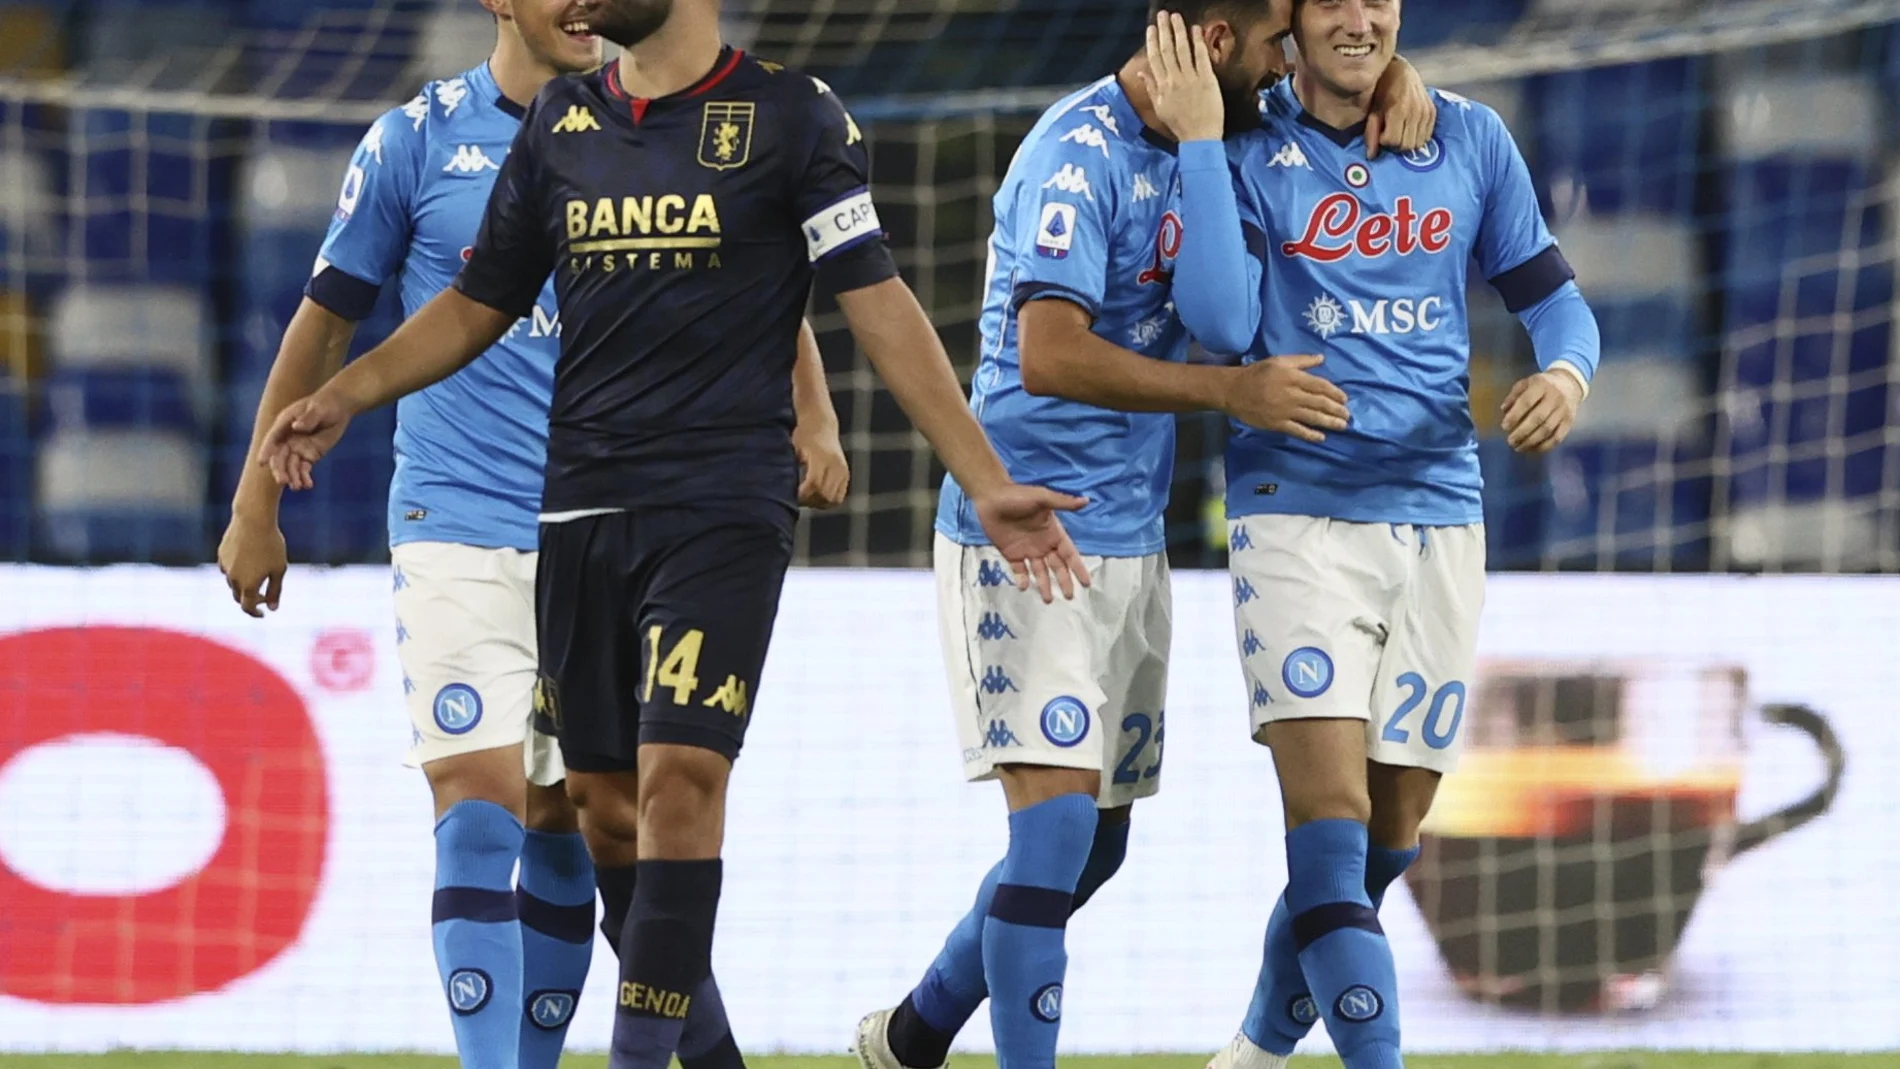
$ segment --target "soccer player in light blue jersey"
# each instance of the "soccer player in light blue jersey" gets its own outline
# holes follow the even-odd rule
[[[1262,972],[1240,1035],[1210,1063],[1211,1069],[1278,1069],[1319,1018],[1349,1069],[1395,1069],[1402,1065],[1394,965],[1376,913],[1384,892],[1418,855],[1418,831],[1441,777],[1457,764],[1485,585],[1481,482],[1468,389],[1467,269],[1473,261],[1529,330],[1540,370],[1517,384],[1504,403],[1502,426],[1517,451],[1546,452],[1566,437],[1599,361],[1599,330],[1540,214],[1527,168],[1500,117],[1479,103],[1436,90],[1437,132],[1422,149],[1367,162],[1360,142],[1372,91],[1395,53],[1400,0],[1296,0],[1293,33],[1299,56],[1296,76],[1268,94],[1261,130],[1221,144],[1215,78],[1199,31],[1171,18],[1154,41],[1157,93],[1183,133],[1185,239],[1177,263],[1177,304],[1188,328],[1212,337],[1249,336],[1248,361],[1299,351],[1324,354],[1315,370],[1345,391],[1351,424],[1317,442],[1237,425],[1225,460],[1236,628],[1256,739],[1271,747],[1284,799],[1289,883],[1269,922]],[[1226,159],[1238,166],[1239,193],[1212,161]]]
[[[1180,194],[1185,162],[1143,87],[1148,62],[1138,54],[1119,72],[1068,96],[1046,112],[1021,145],[997,195],[978,365],[970,402],[1013,478],[1043,481],[1087,498],[1086,507],[1062,518],[1095,580],[1072,601],[1045,602],[1019,594],[954,478],[943,485],[934,551],[943,645],[967,777],[1001,780],[1009,810],[1009,846],[918,986],[897,1006],[861,1020],[855,1048],[866,1069],[925,1069],[943,1064],[952,1039],[987,997],[1001,1069],[1050,1069],[1054,1064],[1066,966],[1064,931],[1070,916],[1115,873],[1124,858],[1133,801],[1157,791],[1162,762],[1171,607],[1163,519],[1173,468],[1175,412],[1217,409],[1248,425],[1304,436],[1344,422],[1340,393],[1292,361],[1263,361],[1244,368],[1187,364],[1189,337],[1175,311],[1174,262],[1183,234]],[[1258,90],[1280,76],[1289,0],[1204,0],[1197,9],[1205,16],[1223,99],[1218,127],[1238,132],[1258,124]],[[1428,134],[1432,108],[1415,73],[1394,69],[1392,129]],[[1254,325],[1242,322],[1227,336],[1201,339],[1212,347],[1244,348]]]
[[[436,878],[432,912],[436,957],[463,1066],[469,1069],[554,1069],[591,960],[596,878],[611,942],[622,930],[632,897],[632,868],[594,870],[578,831],[557,746],[531,723],[544,694],[537,687],[535,576],[550,399],[561,328],[552,285],[500,343],[460,373],[401,401],[388,509],[398,646],[414,739],[407,763],[423,768],[436,803]],[[258,437],[290,402],[314,391],[341,367],[357,322],[369,315],[383,287],[394,280],[409,315],[450,285],[474,243],[501,163],[508,155],[526,106],[549,79],[599,67],[602,45],[571,15],[572,0],[481,0],[497,18],[497,46],[486,64],[433,84],[373,124],[350,162],[334,218],[301,305],[286,332],[258,411]],[[280,489],[266,469],[246,465],[218,558],[238,602],[254,617],[279,605],[287,551],[276,519]],[[814,340],[805,329],[795,374],[802,503],[827,508],[843,499],[847,474]],[[695,995],[681,1052],[686,1069],[736,1069],[742,1062],[711,979]]]

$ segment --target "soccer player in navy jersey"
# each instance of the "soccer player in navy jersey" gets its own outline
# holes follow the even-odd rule
[[[282,414],[259,448],[280,482],[300,487],[355,413],[409,394],[463,368],[529,309],[551,270],[564,327],[551,411],[537,591],[543,705],[568,768],[568,788],[596,865],[636,867],[633,902],[621,939],[622,969],[611,1066],[665,1069],[710,964],[727,780],[749,723],[790,551],[798,464],[791,443],[791,374],[800,320],[814,281],[834,295],[867,356],[956,477],[1019,585],[1070,594],[1088,575],[1055,513],[1083,505],[1082,499],[1012,482],[972,415],[939,340],[892,262],[869,190],[861,131],[825,85],[722,45],[716,0],[594,0],[571,4],[567,20],[623,47],[621,57],[598,74],[552,81],[535,101],[499,174],[479,238],[462,275],[385,343]]]
[[[398,640],[414,740],[407,763],[421,766],[435,798],[437,863],[432,922],[437,960],[463,1065],[475,1069],[554,1069],[589,966],[596,877],[565,794],[560,754],[531,724],[536,672],[534,578],[549,404],[561,330],[553,286],[548,283],[487,353],[450,378],[401,400],[388,516]],[[289,326],[260,403],[257,435],[292,401],[316,388],[339,369],[358,321],[369,315],[383,287],[396,282],[409,315],[450,284],[462,264],[527,105],[550,78],[596,69],[602,61],[599,38],[564,23],[570,0],[484,0],[497,19],[497,45],[487,63],[435,83],[373,123],[350,162],[334,217],[301,306]],[[287,554],[276,516],[280,490],[262,468],[246,467],[218,557],[237,600],[252,616],[279,606]],[[800,503],[826,508],[841,501],[848,476],[816,346],[806,330],[797,364],[797,449],[806,466]],[[686,1069],[732,1069],[740,1060],[710,977],[690,1019],[681,1052]],[[607,932],[616,940],[631,902],[631,868],[599,872]]]
[[[1567,436],[1599,362],[1598,326],[1541,216],[1529,173],[1507,127],[1488,106],[1436,89],[1437,133],[1422,149],[1367,162],[1361,150],[1371,93],[1396,51],[1400,0],[1296,0],[1292,36],[1300,54],[1297,76],[1268,93],[1261,130],[1222,145],[1217,86],[1199,30],[1173,17],[1157,28],[1152,49],[1162,110],[1183,134],[1182,157],[1237,164],[1238,191],[1221,166],[1188,171],[1176,282],[1181,316],[1191,330],[1251,337],[1246,359],[1317,349],[1327,357],[1314,371],[1345,391],[1351,422],[1317,441],[1236,425],[1226,456],[1235,623],[1256,740],[1271,747],[1284,801],[1289,883],[1268,924],[1261,975],[1239,1036],[1210,1063],[1212,1069],[1279,1069],[1314,1023],[1323,1019],[1347,1069],[1398,1069],[1402,1064],[1395,968],[1376,913],[1382,895],[1418,855],[1418,833],[1441,776],[1456,768],[1484,593],[1485,548],[1479,463],[1468,389],[1467,273],[1473,262],[1526,326],[1540,370],[1517,383],[1503,403],[1502,425],[1514,450],[1544,453]]]

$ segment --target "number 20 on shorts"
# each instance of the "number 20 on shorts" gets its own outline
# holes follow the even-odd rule
[[[1453,743],[1462,724],[1466,704],[1467,688],[1462,681],[1447,682],[1434,691],[1423,677],[1414,672],[1409,672],[1396,679],[1396,685],[1407,690],[1408,694],[1384,725],[1381,735],[1382,741],[1399,744],[1408,744],[1411,738],[1410,718],[1430,694],[1430,702],[1418,728],[1426,745],[1435,750],[1444,750]]]

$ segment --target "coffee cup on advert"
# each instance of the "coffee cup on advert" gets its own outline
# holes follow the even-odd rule
[[[1407,883],[1457,985],[1475,1000],[1548,1013],[1601,1013],[1648,1009],[1665,998],[1669,963],[1703,890],[1725,862],[1825,814],[1835,797],[1846,763],[1829,722],[1804,704],[1769,704],[1758,711],[1764,722],[1804,733],[1821,749],[1825,778],[1806,798],[1772,815],[1744,822],[1736,814],[1744,764],[1743,720],[1752,711],[1745,670],[1735,665],[1651,660],[1581,662],[1498,660],[1481,663],[1467,713],[1467,750],[1457,771],[1443,780]]]

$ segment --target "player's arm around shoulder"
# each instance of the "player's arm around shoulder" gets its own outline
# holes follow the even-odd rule
[[[1534,455],[1550,451],[1568,438],[1601,359],[1600,327],[1576,282],[1575,274],[1544,222],[1525,161],[1502,117],[1486,105],[1436,90],[1452,107],[1478,165],[1485,203],[1474,257],[1511,312],[1517,315],[1530,335],[1539,370],[1516,383],[1502,403],[1502,427],[1513,450]]]

